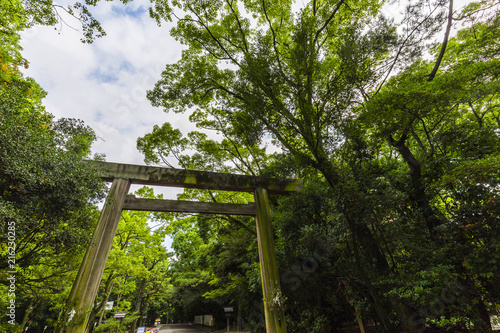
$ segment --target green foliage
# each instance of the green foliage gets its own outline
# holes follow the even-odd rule
[[[22,13],[20,14],[26,18],[26,27],[30,27],[34,25],[39,25],[54,26],[59,25],[60,27],[68,25],[64,20],[64,15],[68,14],[74,17],[81,25],[83,36],[80,40],[84,43],[92,43],[95,38],[103,37],[107,34],[102,27],[100,22],[96,20],[89,8],[97,5],[100,0],[85,0],[85,2],[77,2],[67,5],[63,5],[49,1],[32,0],[24,2]],[[122,0],[123,4],[129,2],[129,0]],[[69,27],[74,29],[74,27]]]
[[[82,245],[88,243],[93,225],[92,221],[96,221],[96,209],[94,205],[103,196],[103,184],[95,171],[81,163],[82,158],[88,158],[91,144],[95,139],[95,133],[79,121],[68,119],[53,121],[50,114],[43,109],[40,102],[45,92],[32,80],[23,78],[22,74],[14,73],[9,84],[2,84],[0,95],[0,140],[2,144],[0,155],[0,218],[2,222],[0,257],[2,257],[2,281],[7,281],[7,271],[11,263],[18,273],[16,279],[17,294],[16,301],[20,308],[27,307],[31,299],[34,307],[45,305],[53,307],[55,313],[57,305],[64,302],[64,290],[70,286],[76,268],[74,258],[80,258]],[[8,261],[9,253],[7,237],[15,234],[16,252],[15,261]],[[8,226],[15,224],[15,233],[8,233]],[[19,311],[17,319],[19,323],[23,320]],[[8,295],[4,294],[1,300],[6,300]]]
[[[310,1],[298,10],[288,1],[198,1],[180,2],[156,1],[151,14],[158,21],[178,18],[171,34],[187,47],[178,63],[168,64],[156,86],[147,94],[153,105],[163,107],[166,112],[192,112],[189,119],[204,133],[193,132],[184,137],[168,123],[137,141],[149,162],[160,162],[173,155],[182,167],[270,176],[301,177],[306,180],[303,193],[281,200],[273,199],[276,242],[291,331],[336,332],[360,315],[366,323],[377,323],[380,331],[418,332],[427,325],[439,330],[460,331],[472,326],[478,330],[488,330],[488,312],[498,301],[498,190],[499,113],[498,90],[498,2],[486,1],[471,4],[455,14],[464,26],[455,37],[450,38],[436,75],[429,79],[436,60],[442,44],[428,46],[447,20],[447,2],[408,2],[398,22],[380,15],[381,1]],[[178,283],[192,288],[188,297],[177,301],[184,309],[201,295],[223,301],[237,290],[255,291],[260,286],[250,251],[241,262],[232,253],[255,248],[253,241],[235,248],[231,238],[221,237],[223,232],[237,238],[243,229],[232,229],[217,218],[190,217],[176,222],[175,251],[180,254],[177,269],[190,269]],[[210,262],[215,258],[235,269],[219,271]],[[266,156],[265,148],[273,143],[282,152]],[[217,236],[205,231],[207,222],[220,228]],[[186,191],[189,198],[206,197],[203,193]],[[217,133],[221,140],[207,139],[209,130]],[[188,274],[198,277],[201,284],[194,285]],[[201,262],[211,268],[203,271],[197,265]],[[232,254],[217,250],[231,246]],[[249,304],[250,296],[238,301]]]
[[[177,320],[192,321],[195,315],[206,314],[214,314],[219,324],[224,317],[223,307],[229,305],[237,306],[243,315],[255,312],[255,304],[261,297],[258,267],[252,263],[257,260],[256,240],[252,220],[246,217],[227,216],[195,216],[179,213],[166,227],[166,231],[173,238],[172,247],[175,254],[169,268],[170,285],[165,294],[165,302],[169,308],[169,315]],[[258,173],[267,157],[264,150],[255,146],[244,147],[231,140],[216,141],[207,138],[205,134],[198,132],[192,132],[185,138],[167,123],[160,127],[155,127],[151,133],[138,140],[138,148],[145,154],[147,162],[162,162],[170,166],[169,157],[174,157],[182,167],[223,172],[240,170],[251,174]],[[178,196],[178,200],[189,200],[234,203],[247,203],[253,200],[251,195],[242,193],[196,190],[187,189]],[[189,154],[192,149],[195,153]]]
[[[108,319],[106,322],[96,327],[95,332],[113,332],[118,330],[119,331],[125,331],[129,325],[130,326],[133,322],[133,321],[138,319],[138,316],[133,316],[128,315],[122,320],[117,320],[113,318]]]
[[[161,128],[155,125],[152,132],[137,140],[137,147],[145,156],[145,163],[162,163],[168,166],[173,167],[168,159],[172,157],[176,159],[177,163],[183,168],[198,170],[225,172],[241,172],[255,175],[261,172],[261,164],[266,162],[267,157],[264,150],[257,145],[248,146],[244,146],[230,139],[224,139],[219,142],[209,138],[205,133],[194,131],[188,133],[187,137],[183,137],[182,133],[177,129],[173,129],[169,123],[164,123]],[[196,117],[197,113],[193,113],[192,117]]]
[[[31,329],[41,331],[45,325],[52,326],[67,296],[83,253],[83,246],[88,244],[94,223],[97,219],[97,209],[94,205],[104,196],[104,185],[94,169],[82,163],[82,159],[89,159],[91,145],[97,139],[94,131],[79,120],[71,119],[54,120],[51,114],[45,110],[42,101],[46,93],[33,79],[25,77],[20,70],[21,66],[27,68],[28,63],[21,55],[19,31],[36,24],[54,24],[55,14],[51,2],[0,1],[0,140],[2,147],[0,154],[0,218],[1,222],[0,245],[2,291],[8,286],[9,271],[16,271],[15,295],[16,313],[15,325],[7,323],[8,317],[1,317],[0,326],[1,331],[22,331],[29,321]],[[13,299],[10,294],[2,292],[0,302],[4,306]]]

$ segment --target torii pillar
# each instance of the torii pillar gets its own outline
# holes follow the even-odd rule
[[[284,314],[284,298],[281,292],[280,281],[276,256],[273,232],[271,222],[270,213],[267,190],[262,188],[257,188],[254,195],[257,208],[257,212],[256,219],[260,266],[263,295],[266,329],[267,333],[287,333],[286,322]]]
[[[75,333],[84,333],[86,328],[91,310],[98,292],[102,277],[121,215],[124,202],[130,188],[131,183],[128,179],[118,178],[113,180],[112,184],[93,235],[92,240],[87,250],[67,301],[65,310],[61,315],[58,332]],[[63,325],[67,325],[65,331]]]

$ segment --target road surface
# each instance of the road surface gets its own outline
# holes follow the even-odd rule
[[[160,333],[206,333],[206,331],[200,330],[190,325],[186,324],[169,324],[167,325],[163,325],[160,330]]]

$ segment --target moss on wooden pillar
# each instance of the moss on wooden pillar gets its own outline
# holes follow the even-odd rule
[[[123,204],[131,184],[129,180],[121,178],[114,179],[93,235],[92,240],[86,253],[74,283],[65,308],[60,317],[58,328],[55,332],[78,333],[84,333],[86,328],[89,316],[96,297],[109,254],[121,215]]]
[[[266,328],[267,333],[287,333],[286,322],[284,314],[284,298],[281,291],[274,241],[271,223],[268,197],[267,190],[262,188],[255,189],[255,201],[257,208],[257,214],[256,218],[259,253],[264,304]]]

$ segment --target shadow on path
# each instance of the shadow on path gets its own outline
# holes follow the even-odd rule
[[[163,325],[160,329],[160,333],[206,333],[206,331],[201,330],[191,325],[187,324],[169,324],[167,325]]]

